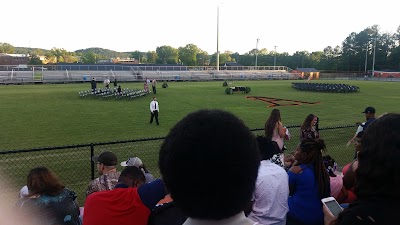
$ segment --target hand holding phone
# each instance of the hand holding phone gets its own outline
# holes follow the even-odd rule
[[[339,214],[339,213],[343,211],[343,209],[339,204],[334,197],[326,197],[328,198],[321,199],[321,200],[323,204],[333,215],[333,216],[337,217]]]

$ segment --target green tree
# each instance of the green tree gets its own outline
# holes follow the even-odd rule
[[[233,61],[234,61],[238,63],[239,63],[240,54],[237,52],[234,53],[230,55]]]
[[[317,52],[312,52],[310,56],[311,63],[311,67],[316,68],[322,68],[321,63],[324,57],[324,52],[320,51],[315,51]]]
[[[158,57],[156,60],[157,63],[162,64],[176,64],[178,63],[179,55],[178,50],[170,46],[164,46],[166,45],[159,47],[156,48],[156,52],[158,56]]]
[[[305,68],[310,67],[310,58],[309,60],[310,53],[306,51],[297,51],[293,54],[292,58],[290,66],[289,64],[288,66],[294,69],[295,68]]]
[[[398,27],[395,34],[394,33],[394,37],[396,44],[396,46],[400,46],[400,26],[398,26]]]
[[[147,63],[156,63],[158,56],[156,52],[154,51],[148,51],[147,54]]]
[[[52,53],[53,52],[46,52],[45,55],[45,57],[48,62],[48,63],[53,64],[57,63],[57,59],[56,58]]]
[[[233,62],[233,60],[231,56],[233,53],[229,51],[225,51],[225,52],[220,54],[219,57],[219,61],[220,65],[222,65],[226,63],[227,62]],[[216,61],[217,55],[218,54],[214,53],[211,58],[211,65],[216,65]]]
[[[40,57],[38,55],[34,54],[32,54],[28,63],[30,65],[42,65],[43,63],[40,59]]]
[[[187,45],[183,47],[179,47],[178,50],[179,54],[179,58],[184,65],[190,66],[194,66],[198,65],[198,63],[197,54],[201,51],[196,45],[192,44],[187,44]]]
[[[244,55],[248,55],[255,56],[256,52],[257,54],[258,55],[266,55],[268,54],[268,50],[266,48],[258,49],[258,52],[257,49],[256,50],[255,48],[251,50]]]
[[[353,32],[343,41],[342,46],[342,55],[343,65],[342,69],[349,71],[353,71],[357,69],[358,68],[357,59],[356,54],[357,56],[357,48],[355,40],[356,34],[357,33]]]
[[[7,43],[0,43],[0,53],[4,53],[13,54],[14,52],[14,47],[11,45]]]
[[[61,62],[70,63],[75,63],[79,60],[74,52],[69,52],[62,48],[52,48],[51,51],[46,53],[45,55],[47,60],[51,63],[63,63]]]
[[[197,61],[197,65],[206,66],[210,64],[210,59],[208,58],[210,58],[207,52],[206,51],[200,50],[199,53],[197,53],[196,57]]]
[[[77,63],[79,61],[78,58],[75,53],[67,52],[69,53],[63,56],[65,64],[66,63]]]
[[[267,55],[268,54],[268,50],[265,48],[263,48],[258,51],[258,55]]]
[[[139,63],[141,63],[146,60],[142,60],[144,59],[144,54],[141,52],[139,51],[135,51],[131,53],[131,58],[133,58],[137,60],[138,60]]]
[[[89,51],[82,55],[81,59],[82,63],[87,64],[94,64],[96,63],[98,58],[97,54],[96,54],[91,51]]]

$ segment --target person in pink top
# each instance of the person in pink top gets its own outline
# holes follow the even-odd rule
[[[283,154],[284,140],[286,136],[286,131],[287,129],[283,127],[281,120],[280,110],[276,109],[272,109],[270,116],[266,122],[265,125],[265,133],[266,137],[277,143],[281,152],[273,157],[271,161],[283,167],[285,165],[283,164],[284,158],[283,160],[284,155]]]
[[[333,158],[329,155],[325,155],[327,156],[323,156],[323,162],[330,178],[330,184],[331,196],[338,200],[339,195],[340,196],[342,195],[340,194],[346,190],[343,190],[343,179],[341,175],[338,175],[335,173],[337,168],[337,164]]]

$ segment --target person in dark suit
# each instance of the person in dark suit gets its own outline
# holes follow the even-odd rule
[[[95,78],[93,77],[91,81],[91,88],[94,93],[96,88],[97,88],[97,84]]]
[[[151,116],[150,121],[150,125],[153,121],[153,118],[155,118],[156,124],[159,125],[158,115],[159,109],[159,107],[156,97],[153,97],[153,101],[151,101],[150,106]]]

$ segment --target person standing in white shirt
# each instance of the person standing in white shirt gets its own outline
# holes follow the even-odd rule
[[[158,115],[159,109],[159,105],[157,101],[156,97],[153,97],[153,101],[151,101],[150,106],[151,116],[150,121],[150,125],[153,121],[153,118],[155,118],[156,124],[159,125]]]

